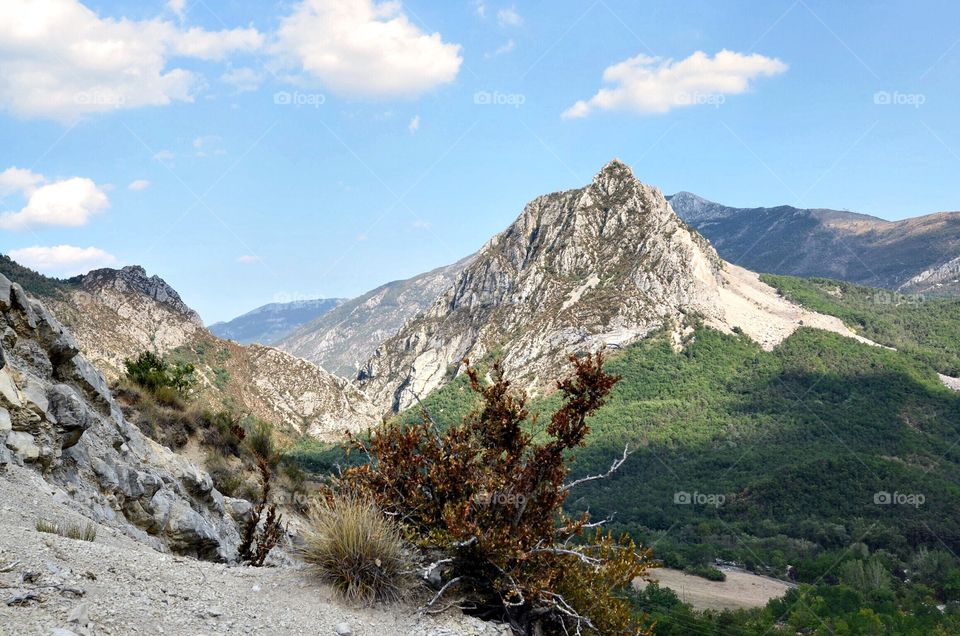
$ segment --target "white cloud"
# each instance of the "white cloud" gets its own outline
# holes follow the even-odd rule
[[[372,0],[303,0],[290,15],[283,20],[277,34],[276,52],[291,59],[308,75],[318,80],[332,91],[349,96],[384,98],[398,96],[414,96],[455,79],[461,66],[460,45],[445,43],[439,33],[425,34],[403,13],[399,2],[376,3]]]
[[[56,276],[72,276],[88,272],[93,269],[114,265],[118,261],[115,257],[102,249],[91,247],[84,248],[68,245],[48,246],[33,246],[9,251],[9,256],[19,263],[45,274]]]
[[[168,0],[167,5],[168,9],[172,12],[182,21],[185,17],[186,4],[186,0]]]
[[[171,151],[167,150],[161,150],[154,154],[153,158],[158,161],[163,162],[167,162],[171,161],[175,158],[175,154]]]
[[[238,263],[249,264],[256,263],[261,261],[260,257],[253,255],[242,255],[236,259]]]
[[[523,23],[523,19],[513,7],[498,10],[497,15],[497,22],[502,27],[513,27],[521,25]]]
[[[77,0],[3,0],[0,4],[0,59],[3,69],[3,80],[0,84],[0,106],[16,115],[72,122],[85,115],[121,109],[166,105],[176,101],[190,102],[203,83],[194,71],[168,66],[170,57],[179,56],[218,61],[230,53],[258,48],[263,42],[262,34],[251,28],[208,31],[198,28],[182,29],[172,22],[157,18],[146,20],[102,18]],[[180,2],[168,5],[175,11]]]
[[[195,27],[185,31],[178,31],[172,39],[175,54],[205,60],[219,61],[235,51],[254,50],[263,45],[263,36],[253,28],[225,30],[214,32]]]
[[[234,87],[239,92],[248,92],[257,90],[263,82],[265,78],[264,73],[248,67],[243,67],[230,70],[221,76],[221,81]]]
[[[141,191],[147,189],[152,183],[148,180],[142,179],[138,179],[133,181],[127,186],[128,190],[135,191]]]
[[[486,6],[483,0],[474,0],[473,5],[475,14],[482,19],[486,18]]]
[[[420,126],[420,115],[415,115],[410,121],[408,125],[408,129],[411,134],[415,133],[419,130]]]
[[[27,169],[23,169],[15,167],[11,167],[0,174],[0,197],[15,193],[21,193],[28,194],[37,188],[37,186],[44,181],[44,177]]]
[[[411,226],[416,229],[428,229],[432,227],[432,223],[426,220],[418,218],[412,222]]]
[[[26,205],[18,212],[11,211],[0,214],[0,229],[19,230],[40,226],[60,226],[75,227],[85,225],[92,216],[109,208],[109,201],[103,187],[99,187],[90,178],[74,177],[47,183],[44,177],[23,169],[11,168],[0,174],[0,188],[8,194],[19,192],[26,200]]]
[[[491,53],[491,52],[486,53],[485,56],[487,59],[508,53],[514,50],[516,45],[515,41],[512,39],[510,39]]]
[[[640,55],[609,67],[603,72],[603,80],[611,87],[600,89],[591,99],[578,101],[563,113],[564,118],[581,118],[596,110],[620,110],[643,114],[661,114],[675,108],[704,103],[716,103],[722,95],[743,93],[750,88],[750,81],[761,76],[772,76],[787,71],[787,65],[778,59],[756,54],[746,55],[723,49],[712,58],[700,50],[684,60],[677,61]]]

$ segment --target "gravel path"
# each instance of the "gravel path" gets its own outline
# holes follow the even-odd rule
[[[11,466],[0,477],[0,633],[4,636],[114,634],[304,634],[333,635],[347,623],[353,636],[453,636],[462,634],[491,635],[504,633],[500,627],[454,613],[436,617],[420,617],[412,606],[391,606],[366,609],[350,608],[336,600],[330,590],[312,581],[308,574],[292,567],[262,568],[232,567],[159,553],[105,526],[98,526],[96,541],[91,543],[38,532],[35,528],[38,518],[61,523],[88,522],[68,495],[30,470]],[[20,595],[36,596],[10,606],[8,601]]]

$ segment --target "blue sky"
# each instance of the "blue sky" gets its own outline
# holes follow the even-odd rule
[[[169,281],[208,322],[229,318],[266,302],[351,295],[455,260],[475,250],[514,219],[526,202],[539,194],[583,185],[613,156],[627,161],[640,179],[671,193],[685,189],[725,204],[847,208],[893,219],[960,208],[956,177],[960,164],[960,134],[955,115],[960,94],[960,6],[954,2],[698,1],[471,1],[376,3],[369,0],[225,1],[4,0],[0,23],[0,248],[52,275],[64,275],[100,265],[140,264]]]

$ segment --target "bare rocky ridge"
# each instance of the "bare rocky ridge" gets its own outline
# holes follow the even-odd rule
[[[310,361],[331,372],[346,378],[355,378],[358,372],[380,344],[398,331],[403,324],[429,307],[436,298],[452,284],[458,274],[472,260],[471,256],[450,265],[438,268],[405,280],[390,282],[354,299],[347,301],[323,316],[301,327],[278,344],[279,348]]]
[[[898,292],[926,295],[944,295],[953,296],[960,295],[960,256],[949,261],[926,270],[915,276],[899,287]]]
[[[688,192],[680,192],[668,198],[673,208],[682,218],[710,241],[724,259],[757,272],[838,279],[860,284],[911,293],[954,295],[960,293],[960,212],[942,212],[892,222],[869,215],[828,209],[800,209],[789,206],[766,208],[735,208],[710,201]]]
[[[547,387],[563,373],[569,354],[631,343],[666,325],[679,337],[696,320],[725,331],[737,327],[769,349],[802,325],[811,325],[855,337],[839,320],[808,312],[784,300],[751,273],[723,262],[707,241],[681,221],[658,189],[641,183],[623,163],[615,160],[604,167],[587,187],[535,198],[508,229],[494,237],[427,311],[406,324],[379,347],[364,369],[363,387],[379,405],[401,411],[460,372],[464,357],[475,361],[501,352],[507,372],[532,391]]]
[[[260,345],[245,346],[213,336],[203,325],[198,315],[184,304],[176,292],[158,277],[147,277],[141,267],[126,267],[120,270],[108,269],[93,271],[49,302],[51,309],[75,334],[80,349],[111,381],[122,374],[124,361],[147,349],[162,355],[173,354],[196,364],[200,380],[199,402],[217,409],[229,404],[274,424],[287,435],[296,436],[308,433],[317,437],[336,438],[346,430],[362,430],[378,422],[377,411],[352,384],[290,354]]]
[[[239,537],[234,520],[228,515],[228,501],[214,489],[210,477],[188,461],[150,440],[125,420],[99,371],[80,354],[76,340],[40,303],[28,297],[21,287],[0,276],[0,327],[3,331],[0,358],[0,468],[10,463],[33,467],[59,486],[96,521],[105,523],[144,543],[162,549],[214,560],[233,560]]]

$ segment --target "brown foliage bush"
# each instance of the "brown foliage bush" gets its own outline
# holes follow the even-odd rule
[[[482,398],[480,407],[459,424],[440,432],[425,412],[422,423],[411,426],[389,423],[372,433],[368,444],[354,438],[352,446],[368,454],[369,462],[345,472],[341,486],[373,499],[379,507],[399,520],[419,546],[442,556],[434,565],[444,571],[446,581],[429,606],[454,593],[481,616],[507,621],[517,633],[561,633],[632,634],[645,633],[620,593],[648,568],[648,551],[638,551],[632,541],[597,532],[586,538],[589,517],[568,518],[562,507],[571,487],[565,483],[573,450],[583,445],[589,432],[588,417],[599,408],[618,379],[604,372],[602,354],[571,359],[575,375],[557,385],[565,401],[546,426],[544,442],[536,441],[529,430],[536,429],[537,417],[530,418],[524,393],[512,389],[499,362],[493,366],[493,382],[486,386],[473,368],[467,368],[472,388]]]

